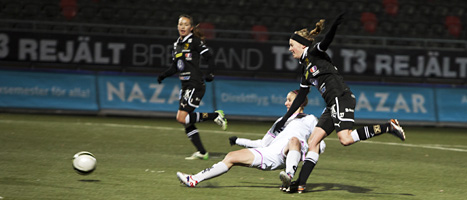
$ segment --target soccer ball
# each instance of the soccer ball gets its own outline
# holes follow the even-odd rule
[[[77,153],[73,156],[73,158],[72,165],[74,170],[79,174],[82,175],[87,175],[91,173],[96,169],[96,165],[97,163],[96,159],[92,153],[86,151],[82,151]]]

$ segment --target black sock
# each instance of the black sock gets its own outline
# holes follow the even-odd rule
[[[360,139],[361,140],[366,140],[375,136],[377,136],[383,133],[384,133],[388,132],[390,124],[388,123],[384,124],[370,126],[366,126],[356,129],[357,132]]]
[[[302,167],[300,172],[299,177],[297,180],[297,181],[299,184],[300,185],[306,185],[307,179],[308,179],[316,164],[306,159]]]
[[[208,120],[214,120],[218,115],[218,113],[204,113],[194,112],[189,114],[190,123],[194,123],[201,122]]]
[[[201,154],[205,154],[206,152],[202,143],[200,137],[199,133],[196,127],[192,124],[191,125],[185,128],[186,133],[188,137],[193,144],[196,148]]]

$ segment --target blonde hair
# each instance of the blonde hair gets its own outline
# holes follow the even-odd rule
[[[307,28],[302,29],[298,31],[295,31],[294,33],[304,38],[313,42],[315,37],[324,29],[324,24],[325,20],[323,19],[322,19],[316,23],[316,28],[310,31],[309,32]]]
[[[193,28],[192,32],[193,32],[194,35],[198,37],[202,40],[204,41],[205,39],[204,33],[202,31],[199,27],[199,25],[198,23],[195,27],[194,25],[194,21],[193,17],[192,17],[189,15],[185,14],[181,14],[178,19],[182,18],[183,17],[188,18],[190,20],[190,24]]]

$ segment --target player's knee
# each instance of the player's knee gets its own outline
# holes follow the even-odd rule
[[[236,162],[235,159],[236,159],[235,152],[230,152],[224,157],[223,162],[225,163],[232,164]]]
[[[292,145],[297,146],[295,145],[300,145],[300,141],[297,137],[293,137],[289,140],[289,144]]]
[[[182,123],[180,124],[185,124],[185,118],[180,116],[177,116],[176,118],[177,122]]]
[[[348,137],[340,137],[342,136],[339,137],[340,143],[344,146],[348,146],[354,143],[353,139]]]

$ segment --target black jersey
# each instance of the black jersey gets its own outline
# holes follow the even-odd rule
[[[202,40],[191,33],[190,34],[183,38],[184,39],[178,38],[173,47],[173,63],[171,68],[176,68],[176,70],[171,69],[167,70],[165,75],[168,76],[172,75],[177,72],[179,73],[179,78],[182,83],[182,87],[190,86],[195,87],[199,86],[204,84],[203,74],[199,67],[200,63],[200,56],[208,52],[209,50]]]
[[[321,94],[325,101],[328,106],[332,106],[335,97],[341,96],[345,92],[350,90],[346,83],[343,80],[342,76],[338,72],[337,68],[333,65],[331,60],[329,56],[323,51],[319,49],[319,43],[312,48],[308,47],[305,51],[300,60],[301,65],[303,74],[302,75],[300,87],[307,88],[312,86],[316,87]]]

